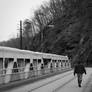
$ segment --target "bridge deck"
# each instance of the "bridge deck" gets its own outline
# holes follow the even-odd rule
[[[69,71],[64,73],[53,76],[39,81],[32,83],[21,86],[11,89],[10,89],[6,91],[3,92],[92,92],[92,68],[86,68],[87,72],[87,75],[84,75],[83,78],[82,87],[80,88],[78,87],[76,75],[74,78],[73,73],[73,71]]]

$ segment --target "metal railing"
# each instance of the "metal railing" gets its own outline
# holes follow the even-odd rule
[[[0,69],[0,84],[4,84],[15,81],[20,80],[31,78],[33,79],[34,78],[41,77],[39,76],[47,75],[48,73],[48,75],[52,73],[53,73],[64,70],[69,69],[71,68],[69,67],[65,67],[64,69],[64,67],[50,68],[49,69],[47,68],[42,69],[38,70],[32,69],[34,70],[30,70],[27,72],[24,71],[25,68],[23,67],[19,68],[14,68],[9,70],[12,72],[8,73],[7,74],[7,69]]]

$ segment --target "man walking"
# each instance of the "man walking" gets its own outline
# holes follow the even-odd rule
[[[82,78],[84,72],[86,75],[86,71],[84,65],[80,62],[79,61],[77,65],[75,65],[74,70],[74,77],[76,73],[77,74],[78,84],[79,88],[80,86],[81,88]]]

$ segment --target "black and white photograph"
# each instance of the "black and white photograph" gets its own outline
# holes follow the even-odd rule
[[[92,92],[92,0],[0,0],[0,92]]]

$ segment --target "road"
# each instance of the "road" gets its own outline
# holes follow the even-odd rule
[[[77,82],[77,77],[73,75],[73,71],[74,70],[70,71],[60,74],[56,75],[45,79],[43,79],[39,81],[29,84],[19,87],[9,90],[5,91],[6,92],[92,92],[91,90],[92,86],[92,68],[86,68],[87,74],[86,76],[84,73],[83,78],[82,86],[83,87],[79,88]]]

